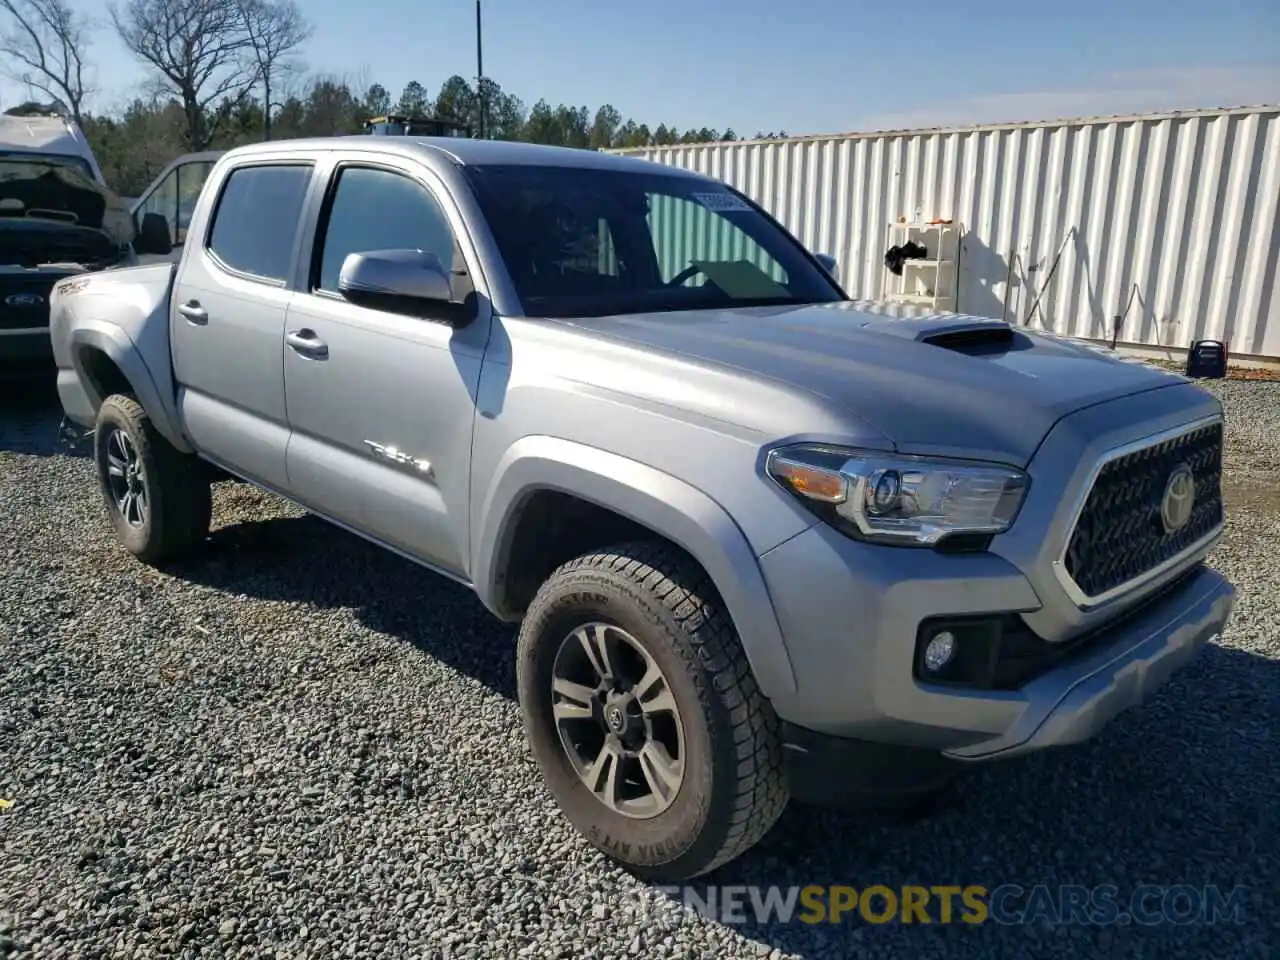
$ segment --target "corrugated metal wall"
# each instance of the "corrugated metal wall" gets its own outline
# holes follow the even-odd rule
[[[1199,338],[1228,339],[1233,352],[1280,357],[1280,107],[1214,110],[1150,116],[758,142],[680,146],[621,152],[714,175],[746,193],[771,212],[811,249],[838,257],[844,286],[853,298],[880,298],[888,274],[882,262],[891,220],[953,218],[963,229],[958,311],[1024,322],[1039,299],[1031,325],[1066,335],[1110,339],[1115,315],[1122,313],[1121,342],[1182,347]],[[1045,280],[1061,250],[1060,262],[1046,285]]]
[[[785,273],[766,251],[730,220],[712,213],[698,203],[678,197],[658,194],[650,197],[650,209],[647,219],[663,280],[670,281],[694,260],[744,260],[754,265],[774,281],[785,282]],[[616,255],[606,221],[601,220],[598,266],[601,273],[614,274],[617,270]],[[691,276],[685,283],[690,286],[703,283],[703,276]],[[750,209],[739,202],[743,209]]]

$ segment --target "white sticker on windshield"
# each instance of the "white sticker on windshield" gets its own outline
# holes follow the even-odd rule
[[[693,198],[707,209],[716,212],[738,212],[751,210],[750,206],[741,198],[733,193],[725,192],[699,193],[692,194]]]

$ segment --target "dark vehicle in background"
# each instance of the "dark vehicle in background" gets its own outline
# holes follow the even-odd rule
[[[163,247],[157,221],[150,221],[140,229],[123,202],[108,188],[83,134],[68,120],[59,116],[0,116],[0,375],[40,374],[53,371],[49,334],[49,297],[55,283],[68,276],[137,263],[137,253]]]

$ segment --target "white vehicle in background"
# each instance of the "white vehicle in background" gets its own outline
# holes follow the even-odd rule
[[[76,159],[84,173],[96,182],[105,186],[105,179],[85,135],[73,121],[59,114],[35,114],[31,115],[0,115],[0,148],[7,152],[57,156]]]
[[[146,263],[179,260],[195,202],[215,162],[226,151],[206,151],[181,155],[169,163],[152,181],[137,198],[130,201],[130,210],[136,223],[140,223],[146,215],[151,214],[162,217],[167,228],[170,246],[169,252],[140,255],[137,262]]]
[[[154,218],[140,229],[124,202],[110,190],[84,133],[65,116],[49,115],[0,116],[0,369],[9,374],[41,371],[52,358],[49,334],[49,297],[55,283],[66,276],[138,263],[138,255],[169,249],[156,229],[164,225]]]

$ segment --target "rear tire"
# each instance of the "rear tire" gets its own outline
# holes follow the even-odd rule
[[[596,848],[643,880],[675,882],[704,874],[744,853],[769,831],[788,803],[776,716],[755,681],[731,621],[707,575],[683,553],[657,543],[628,543],[578,558],[557,569],[539,589],[520,627],[516,676],[527,737],[549,789],[565,816]],[[588,703],[592,676],[605,676],[591,645],[598,642],[614,663]],[[651,742],[662,739],[663,752],[650,754]],[[592,762],[589,746],[602,742]],[[652,800],[636,799],[647,790]],[[571,681],[565,671],[579,671]]]
[[[176,449],[159,433],[141,405],[133,397],[117,394],[106,398],[98,412],[94,432],[94,454],[100,484],[109,518],[119,541],[143,562],[153,565],[182,556],[196,547],[208,534],[211,517],[211,488],[201,460]]]

